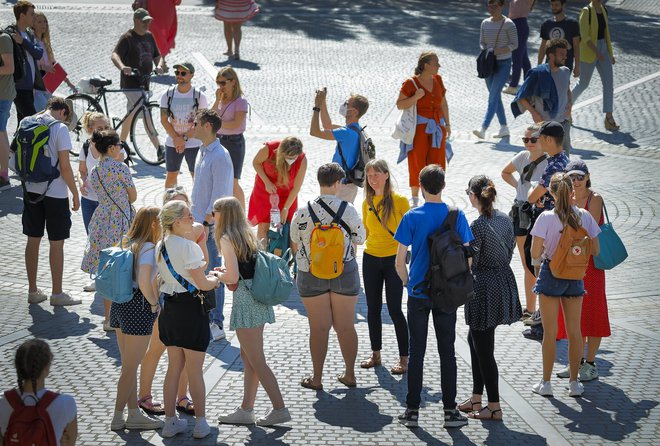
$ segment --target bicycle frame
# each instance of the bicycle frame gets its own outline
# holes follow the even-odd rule
[[[133,89],[107,89],[101,86],[94,99],[97,103],[103,107],[106,116],[108,116],[112,121],[113,129],[118,129],[128,118],[130,116],[141,107],[148,104],[148,95],[147,91],[139,88]],[[107,102],[106,93],[124,93],[127,92],[138,92],[142,93],[140,97],[129,111],[115,124],[116,119],[110,116]]]

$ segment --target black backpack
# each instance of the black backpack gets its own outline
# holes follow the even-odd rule
[[[350,181],[352,183],[359,187],[363,187],[365,178],[365,165],[376,156],[375,146],[370,138],[365,134],[364,129],[366,126],[360,129],[350,125],[347,127],[349,128],[358,134],[358,157],[355,165],[349,169],[343,154],[341,146],[337,141],[339,152],[342,162],[342,167],[346,173],[347,177]]]
[[[18,30],[13,24],[5,29],[0,31],[0,33],[5,33],[9,35],[12,40],[13,50],[14,67],[14,71],[13,75],[15,83],[20,82],[27,73],[28,71],[27,65],[28,63],[24,52],[21,46],[11,38],[11,33],[18,33]]]
[[[455,231],[459,210],[454,207],[449,207],[447,216],[442,226],[433,234],[429,237],[428,242],[430,257],[430,264],[425,283],[427,287],[425,291],[433,303],[433,307],[447,313],[452,312],[469,301],[474,295],[474,280],[468,262],[468,257],[470,257],[471,249],[465,246],[460,235]]]

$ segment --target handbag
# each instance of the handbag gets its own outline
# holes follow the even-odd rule
[[[598,236],[598,238],[600,248],[598,256],[594,256],[594,264],[597,269],[608,270],[613,268],[623,262],[628,256],[626,248],[610,222],[605,204],[603,202],[603,208],[606,218],[606,223],[600,226],[601,232]]]
[[[180,284],[192,295],[200,300],[202,310],[203,314],[207,314],[216,307],[215,295],[215,291],[213,290],[202,291],[197,288],[190,282],[175,271],[172,265],[164,243],[163,241],[161,248],[161,254],[163,257],[171,274],[175,279]]]
[[[416,103],[411,106],[402,110],[396,122],[392,138],[400,140],[405,144],[412,144],[413,142],[417,124],[417,108]],[[414,78],[411,78],[416,89],[416,90],[420,90]]]
[[[496,57],[494,53],[494,50],[497,44],[499,37],[501,31],[506,19],[503,19],[500,27],[498,31],[493,49],[486,48],[482,50],[477,58],[477,67],[478,77],[484,79],[489,77],[495,72],[497,64]]]

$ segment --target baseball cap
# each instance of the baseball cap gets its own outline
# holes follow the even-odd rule
[[[564,170],[568,175],[577,174],[582,175],[586,175],[590,173],[586,164],[583,160],[578,160],[570,161]]]
[[[148,11],[143,8],[139,8],[134,11],[134,19],[138,19],[144,22],[153,19],[149,14]]]
[[[533,136],[536,137],[543,135],[547,136],[562,137],[564,136],[564,131],[563,127],[559,122],[555,121],[545,121],[538,130]]]
[[[74,107],[73,103],[71,99],[65,99],[65,103],[66,103],[69,109],[69,113],[67,118],[64,122],[64,123],[68,128],[72,132],[76,127],[78,121],[78,117],[74,111]]]
[[[192,63],[185,61],[187,62],[181,62],[174,65],[172,67],[176,69],[178,67],[182,68],[192,73],[195,73],[195,69]]]

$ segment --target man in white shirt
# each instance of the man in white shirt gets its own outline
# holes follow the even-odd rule
[[[161,110],[161,122],[167,133],[165,156],[167,174],[164,188],[176,187],[177,179],[184,155],[188,166],[190,174],[194,179],[194,172],[195,162],[201,141],[192,137],[194,120],[198,110],[208,108],[206,97],[197,89],[192,86],[191,82],[195,72],[194,66],[189,62],[185,62],[174,65],[176,85],[171,87],[162,95],[160,104]]]
[[[37,279],[40,243],[46,229],[50,245],[50,264],[52,287],[50,302],[53,306],[81,304],[81,300],[72,297],[62,290],[62,285],[64,254],[63,249],[65,240],[69,238],[71,225],[71,213],[69,209],[69,191],[73,197],[72,210],[77,211],[80,206],[79,197],[69,159],[71,143],[67,126],[77,122],[77,118],[73,112],[71,102],[58,97],[54,97],[49,100],[44,113],[24,119],[37,119],[50,126],[50,133],[47,145],[52,166],[56,167],[61,174],[51,182],[25,182],[23,199],[24,205],[22,218],[23,232],[28,238],[25,253],[25,261],[29,285],[28,302],[34,304],[44,301],[48,296],[37,287]]]

